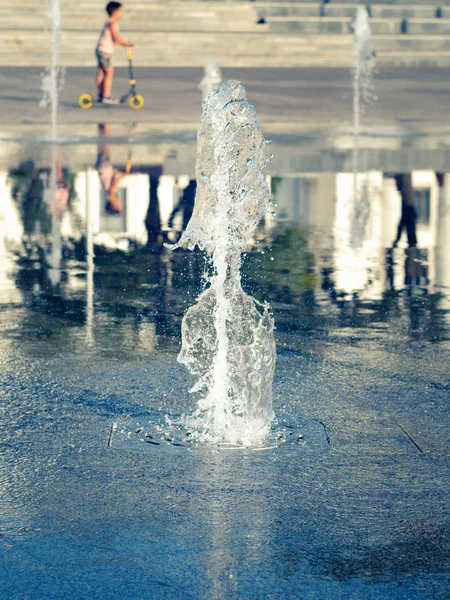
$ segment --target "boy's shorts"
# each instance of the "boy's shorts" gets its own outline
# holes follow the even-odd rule
[[[105,69],[111,66],[111,62],[112,56],[107,54],[104,54],[97,49],[96,50],[96,55],[98,63],[98,67],[102,69]]]

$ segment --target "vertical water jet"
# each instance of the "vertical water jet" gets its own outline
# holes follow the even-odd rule
[[[61,29],[61,13],[59,0],[49,0],[48,15],[51,27],[51,58],[50,63],[42,77],[42,90],[43,94],[40,105],[45,108],[50,107],[50,131],[51,157],[50,176],[49,185],[45,192],[45,199],[52,217],[52,241],[51,252],[47,259],[50,265],[50,273],[52,280],[55,284],[59,282],[59,273],[62,252],[60,230],[57,215],[56,196],[58,183],[57,178],[58,165],[57,130],[59,95],[63,83],[64,71],[58,65],[59,48]]]
[[[194,305],[187,311],[182,324],[182,348],[178,359],[198,379],[191,391],[198,396],[197,411],[185,421],[199,442],[249,445],[261,443],[268,434],[273,417],[272,402],[272,383],[275,365],[274,322],[267,305],[262,305],[242,290],[240,270],[241,256],[270,204],[270,194],[263,170],[268,160],[265,150],[266,145],[255,110],[249,105],[243,85],[236,81],[227,81],[205,100],[198,138],[196,171],[197,191],[193,215],[181,239],[173,248],[183,246],[193,250],[196,246],[206,253],[212,265],[212,275],[206,276],[207,286]]]
[[[358,7],[356,16],[353,26],[354,30],[353,53],[354,62],[353,77],[353,151],[352,164],[354,195],[355,201],[357,196],[357,176],[359,168],[359,144],[362,104],[368,104],[373,98],[373,92],[374,88],[373,81],[375,66],[376,62],[372,44],[372,36],[367,9],[364,7]]]
[[[205,100],[208,96],[211,93],[215,90],[221,85],[222,81],[222,72],[220,67],[218,63],[214,58],[210,58],[207,64],[204,69],[204,76],[199,86],[202,92],[203,100]]]

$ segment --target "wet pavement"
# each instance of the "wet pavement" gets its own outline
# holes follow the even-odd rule
[[[244,82],[250,100],[257,108],[260,120],[265,126],[271,122],[298,123],[308,121],[325,125],[352,120],[352,78],[348,68],[231,68],[223,67],[223,77]],[[114,124],[137,122],[151,125],[159,123],[167,124],[182,122],[196,126],[201,115],[199,84],[204,76],[201,68],[136,68],[136,85],[146,102],[141,111],[132,111],[127,105],[120,108],[95,105],[88,111],[79,110],[77,102],[79,94],[86,92],[94,94],[95,74],[92,69],[72,67],[65,69],[64,84],[60,97],[60,125],[63,129],[70,125],[75,136],[74,124],[94,124],[105,119]],[[408,122],[411,126],[432,122],[439,123],[446,128],[446,100],[449,92],[448,69],[442,68],[382,67],[375,75],[374,101],[367,115],[367,122],[378,125],[397,122]],[[41,95],[41,69],[0,67],[1,99],[3,110],[0,122],[5,125],[30,125],[46,122],[46,114],[39,106]],[[119,97],[128,90],[127,69],[117,66],[113,93]]]
[[[414,190],[408,198],[396,172],[371,170],[357,177],[358,201],[352,200],[353,178],[348,172],[297,172],[287,163],[269,179],[278,214],[260,225],[243,263],[243,288],[261,301],[270,302],[276,323],[277,365],[274,386],[274,412],[324,427],[327,441],[309,453],[290,443],[263,451],[134,451],[110,443],[113,424],[135,418],[160,422],[192,411],[191,379],[178,361],[181,317],[202,289],[205,260],[200,252],[169,251],[162,242],[177,239],[190,216],[195,190],[190,169],[170,169],[170,161],[149,160],[152,146],[99,138],[86,143],[60,145],[61,188],[65,188],[55,232],[44,198],[49,174],[48,145],[16,141],[17,154],[9,155],[0,178],[0,599],[105,598],[223,599],[236,598],[441,599],[450,597],[449,424],[450,304],[449,177],[441,175],[445,161],[424,171],[405,160]],[[99,180],[98,156],[107,144],[114,168],[126,174],[117,192],[123,208],[119,214],[107,214]],[[411,214],[398,244],[394,244],[401,218]],[[414,212],[402,210],[402,202],[414,206]],[[16,138],[24,134],[17,124]]]

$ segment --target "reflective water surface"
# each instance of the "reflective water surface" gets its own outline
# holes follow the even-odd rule
[[[448,596],[449,517],[448,506],[450,307],[450,180],[439,163],[434,170],[369,171],[357,175],[357,198],[353,196],[353,176],[348,172],[282,170],[267,176],[277,213],[266,217],[252,240],[243,262],[243,288],[259,301],[269,302],[275,319],[278,361],[275,379],[274,412],[319,420],[326,429],[331,449],[309,454],[290,447],[281,452],[134,454],[107,447],[113,421],[139,413],[160,420],[193,410],[188,374],[178,362],[181,317],[203,289],[204,257],[201,252],[168,251],[162,243],[178,240],[192,213],[196,186],[190,165],[177,150],[163,164],[149,161],[149,145],[115,143],[110,126],[101,125],[92,143],[63,144],[58,148],[57,211],[62,244],[57,246],[46,200],[50,173],[48,144],[15,144],[14,158],[0,173],[0,346],[1,368],[0,549],[7,598],[73,597],[176,598],[443,598]]]
[[[2,298],[6,309],[25,310],[32,323],[45,314],[56,336],[59,328],[65,329],[65,337],[79,339],[81,352],[102,350],[102,337],[116,318],[126,331],[133,318],[133,331],[154,330],[153,336],[145,335],[144,349],[147,353],[150,338],[159,344],[178,336],[179,315],[201,289],[196,283],[204,265],[201,252],[191,256],[182,250],[173,253],[164,248],[163,242],[178,240],[193,212],[196,184],[192,174],[172,175],[156,165],[142,165],[139,160],[140,146],[111,145],[103,136],[96,146],[63,146],[58,149],[57,215],[63,241],[57,263],[52,262],[52,220],[44,191],[49,184],[48,148],[35,145],[28,159],[1,173],[1,240]],[[376,171],[358,174],[358,197],[353,199],[353,176],[349,173],[315,173],[267,177],[277,209],[262,222],[245,256],[245,286],[257,299],[270,302],[277,317],[278,331],[327,330],[327,334],[352,335],[367,331],[438,342],[448,341],[450,198],[446,174],[418,170],[407,173],[384,173]],[[73,168],[65,158],[74,152],[92,157],[92,165]],[[139,352],[139,336],[122,349]],[[3,339],[27,333],[16,325],[15,334],[6,330]],[[98,126],[101,134],[111,129],[106,125]],[[91,266],[87,258],[90,252],[96,256]]]

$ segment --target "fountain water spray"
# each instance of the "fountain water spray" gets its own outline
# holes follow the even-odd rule
[[[373,92],[374,88],[373,81],[375,66],[375,56],[372,45],[372,35],[367,11],[365,7],[358,7],[356,17],[353,24],[354,30],[354,35],[353,50],[354,56],[353,89],[354,93],[353,104],[353,158],[352,162],[354,193],[355,200],[357,196],[357,176],[359,165],[359,144],[361,109],[361,104],[368,104],[373,98]]]
[[[210,58],[207,64],[204,69],[204,76],[199,86],[202,92],[203,100],[207,98],[210,93],[217,89],[221,85],[222,81],[222,72],[220,67],[218,63],[214,58]]]
[[[61,14],[59,0],[49,0],[48,17],[50,21],[52,34],[51,41],[51,63],[42,76],[42,80],[41,87],[43,95],[39,106],[46,108],[50,106],[51,116],[51,122],[50,135],[53,142],[57,138],[57,122],[59,95],[61,89],[64,81],[64,69],[58,66],[58,62],[59,46],[61,30]]]
[[[185,425],[192,430],[198,441],[208,443],[221,443],[246,446],[261,443],[268,434],[273,417],[272,404],[272,384],[276,354],[273,330],[274,322],[266,307],[242,291],[240,271],[241,256],[270,204],[270,195],[263,169],[269,159],[265,153],[266,144],[254,108],[248,104],[244,86],[236,81],[227,81],[205,100],[198,138],[196,173],[197,191],[194,212],[185,232],[174,248],[183,246],[193,250],[196,246],[205,251],[212,263],[212,276],[205,276],[209,285],[184,317],[182,327],[182,349],[178,358],[198,379],[191,391],[199,395],[197,410],[193,416],[187,418]]]
[[[61,27],[61,13],[59,0],[49,0],[48,16],[51,24],[52,38],[50,65],[42,76],[42,89],[43,95],[39,106],[46,108],[50,106],[50,132],[51,154],[50,184],[46,192],[46,202],[51,212],[52,220],[52,250],[49,258],[52,280],[59,281],[54,271],[55,270],[59,273],[61,258],[61,246],[60,231],[57,216],[56,198],[57,180],[57,125],[59,94],[63,84],[64,70],[58,66],[58,58]]]
[[[293,446],[312,452],[329,447],[329,439],[323,424],[320,420],[306,420],[288,415],[274,415],[272,408],[272,386],[276,357],[274,322],[267,305],[261,304],[242,290],[240,273],[241,257],[270,204],[270,194],[263,170],[269,158],[265,153],[266,144],[254,108],[248,104],[244,87],[238,81],[227,81],[203,101],[203,112],[198,137],[196,170],[197,188],[194,211],[185,232],[177,243],[169,248],[187,247],[192,250],[199,246],[210,260],[204,276],[206,284],[196,303],[187,312],[182,321],[182,349],[177,359],[198,379],[190,391],[198,397],[197,409],[191,416],[164,415],[152,409],[144,414],[120,419],[112,425],[109,446],[140,452],[160,450],[177,451],[182,448],[192,451],[251,449],[265,450]]]

